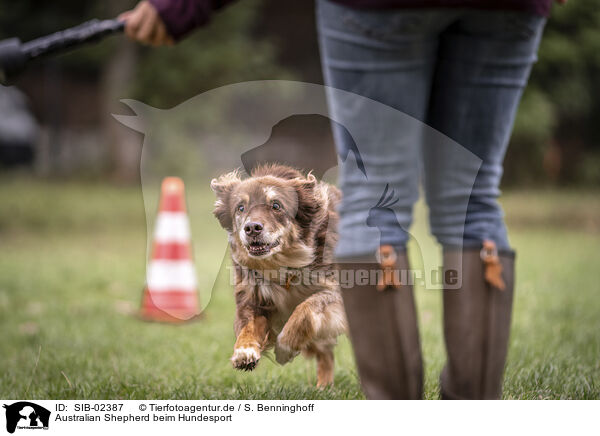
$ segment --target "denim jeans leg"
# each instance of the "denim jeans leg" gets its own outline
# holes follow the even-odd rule
[[[329,98],[330,111],[344,125],[350,124],[363,133],[358,149],[366,170],[364,174],[352,165],[340,165],[340,186],[344,195],[340,210],[340,238],[336,252],[338,257],[345,258],[372,254],[375,245],[388,244],[404,250],[412,217],[412,207],[418,196],[419,168],[419,131],[426,114],[437,49],[437,35],[450,19],[447,14],[439,11],[387,11],[359,10],[320,0],[317,4],[317,19],[322,61],[326,85],[363,96],[381,103],[410,116],[410,125],[399,134],[385,120],[373,118],[368,105],[357,100],[350,105]],[[339,156],[345,156],[354,139],[343,133],[338,126],[334,131]],[[373,241],[373,233],[363,231],[365,219],[370,219],[368,226],[377,227],[380,233],[380,241]],[[385,200],[384,193],[389,197],[389,207],[373,209],[381,200]]]
[[[467,183],[461,187],[462,192],[446,189],[445,180],[456,178],[456,168],[452,168],[452,159],[438,149],[424,157],[425,173],[425,186],[432,232],[442,245],[477,245],[487,238],[493,240],[500,249],[510,249],[502,210],[497,201],[504,157],[519,102],[534,62],[545,21],[542,17],[516,12],[486,11],[466,11],[457,22],[441,35],[438,60],[427,121],[430,126],[445,134],[481,159],[482,163],[472,186]],[[454,212],[457,196],[469,197],[466,218]]]

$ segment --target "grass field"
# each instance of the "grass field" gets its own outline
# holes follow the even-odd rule
[[[179,327],[141,322],[133,315],[139,305],[145,272],[146,231],[141,189],[106,185],[32,181],[22,178],[1,178],[0,199],[0,327],[4,335],[0,345],[0,398],[177,399],[362,399],[348,339],[342,338],[336,352],[335,387],[322,391],[314,389],[314,364],[299,358],[284,368],[265,357],[253,373],[235,373],[228,361],[234,339],[232,325],[234,306],[226,270],[222,270],[203,320]],[[563,192],[539,191],[507,193],[503,200],[514,246],[518,252],[517,284],[514,319],[504,390],[505,398],[535,399],[556,398],[600,398],[600,192]],[[426,369],[426,398],[438,398],[437,378],[444,361],[439,291],[418,290],[417,295]],[[201,248],[209,256],[224,235],[217,235]],[[212,198],[207,191],[197,199],[211,207]],[[423,209],[418,211],[417,222],[423,222]],[[197,262],[199,276],[203,274],[201,262]],[[202,289],[202,297],[206,302],[207,290]]]

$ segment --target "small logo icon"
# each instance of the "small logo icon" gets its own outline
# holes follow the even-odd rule
[[[6,428],[9,433],[14,433],[16,429],[48,429],[50,416],[51,412],[43,407],[31,402],[22,401],[7,405],[2,405],[6,410]]]

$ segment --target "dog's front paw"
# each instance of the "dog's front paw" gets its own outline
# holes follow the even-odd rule
[[[283,365],[294,359],[299,353],[299,351],[291,349],[285,336],[281,333],[279,334],[275,348],[275,354],[276,360],[279,364]]]
[[[234,368],[239,370],[252,371],[256,366],[260,358],[260,352],[258,349],[251,347],[241,347],[234,350],[233,356],[230,359],[232,363]]]

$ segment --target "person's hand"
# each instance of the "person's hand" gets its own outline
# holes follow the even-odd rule
[[[133,10],[127,11],[119,15],[118,19],[125,22],[125,33],[130,38],[141,43],[154,46],[169,45],[173,45],[174,41],[172,37],[168,34],[166,27],[160,16],[152,4],[145,0],[139,2]]]

